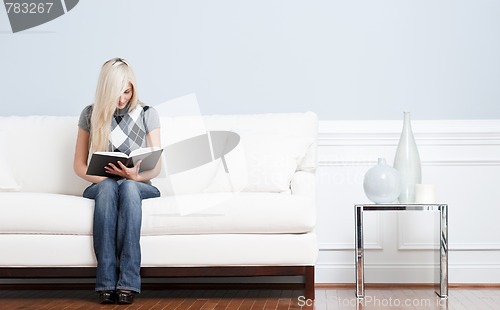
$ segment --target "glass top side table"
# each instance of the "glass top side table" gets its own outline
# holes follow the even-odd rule
[[[364,248],[363,225],[363,212],[372,211],[434,211],[440,213],[440,236],[439,240],[440,246],[439,263],[440,267],[439,288],[436,294],[441,298],[448,298],[448,204],[357,204],[354,206],[355,216],[355,252],[356,274],[356,298],[365,298],[364,279]]]

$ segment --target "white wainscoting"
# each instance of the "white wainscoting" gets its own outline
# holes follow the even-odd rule
[[[438,202],[449,204],[449,283],[500,283],[500,120],[465,120],[425,121],[413,120],[412,125],[422,163],[422,182],[435,185]],[[317,174],[318,194],[318,223],[317,228],[320,250],[316,271],[316,283],[354,283],[354,203],[369,203],[363,191],[362,184],[365,172],[376,163],[378,157],[385,157],[388,163],[392,165],[402,126],[402,121],[320,121],[318,145],[318,170]],[[437,246],[438,228],[437,213],[417,212],[411,213],[389,212],[379,213],[365,214],[365,277],[367,283],[429,283],[436,279]]]

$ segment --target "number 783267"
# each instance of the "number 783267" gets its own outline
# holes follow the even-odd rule
[[[21,3],[15,2],[17,3],[5,3],[6,9],[8,14],[12,12],[12,13],[19,14],[46,14],[50,13],[50,11],[54,3],[53,2],[39,3],[29,3],[27,2]]]

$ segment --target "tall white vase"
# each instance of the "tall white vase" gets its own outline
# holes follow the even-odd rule
[[[415,203],[415,184],[421,183],[421,164],[419,154],[411,126],[410,112],[404,112],[404,119],[402,132],[396,152],[394,163],[394,168],[400,172],[401,176],[401,192],[398,198],[400,203]]]

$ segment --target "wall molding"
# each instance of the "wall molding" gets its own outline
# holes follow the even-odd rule
[[[449,251],[500,251],[500,243],[450,243],[449,246]]]
[[[447,156],[420,157],[422,166],[437,166],[460,167],[468,166],[483,167],[500,167],[500,156],[494,156],[494,149],[500,148],[500,120],[478,120],[474,121],[464,120],[448,121],[413,121],[412,127],[419,150],[436,149],[442,150]],[[318,141],[319,154],[318,167],[328,167],[373,166],[376,162],[376,158],[367,154],[358,154],[354,157],[335,158],[335,156],[329,156],[328,150],[333,147],[348,150],[352,148],[361,148],[365,147],[371,149],[382,148],[396,149],[400,137],[402,122],[396,121],[320,121]],[[454,157],[456,148],[469,148],[471,152],[460,157]],[[483,156],[479,153],[473,151],[479,148],[490,150],[489,156]]]
[[[319,243],[319,250],[322,251],[354,251],[355,249],[354,244],[352,243]],[[365,250],[383,250],[383,246],[379,243],[377,242],[373,242],[371,243],[365,243]]]
[[[414,120],[412,123],[412,129],[418,145],[500,145],[500,120]],[[358,120],[348,121],[339,121],[328,120],[319,122],[318,146],[325,146],[333,145],[338,146],[347,146],[351,145],[364,146],[377,146],[397,145],[402,129],[402,121],[384,120],[378,120],[362,121]]]
[[[438,160],[428,161],[422,160],[421,163],[422,166],[493,166],[500,166],[500,160],[491,160],[473,159],[468,160]],[[375,160],[352,161],[334,160],[318,160],[318,166],[329,167],[340,167],[361,166],[365,166],[367,167],[375,165],[378,162]]]

